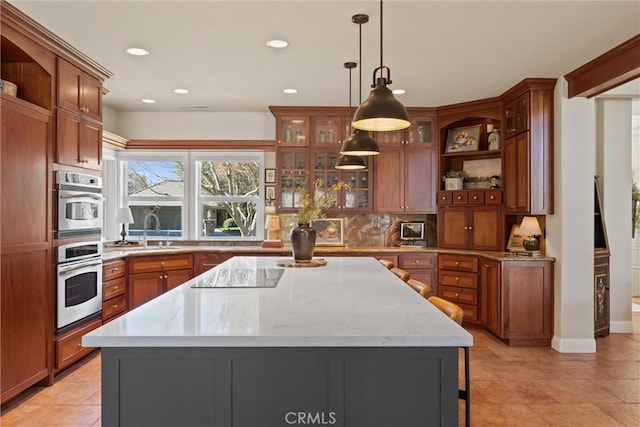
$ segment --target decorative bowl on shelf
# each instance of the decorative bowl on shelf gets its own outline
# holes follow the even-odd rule
[[[17,96],[17,85],[11,82],[4,80],[0,79],[0,88],[1,92],[11,96]]]

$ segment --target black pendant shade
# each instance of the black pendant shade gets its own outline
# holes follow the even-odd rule
[[[353,170],[366,169],[366,164],[363,158],[361,157],[349,155],[340,155],[336,163],[335,167],[336,169]]]
[[[404,129],[410,126],[409,116],[405,108],[395,97],[392,92],[387,86],[387,79],[383,77],[379,77],[369,96],[357,109],[352,124],[353,128],[370,131],[390,131]]]
[[[369,131],[391,131],[404,129],[410,126],[409,116],[404,106],[395,97],[392,92],[387,86],[392,83],[390,69],[383,65],[383,1],[380,0],[380,66],[375,69],[373,73],[373,79],[372,90],[368,98],[362,102],[356,111],[352,124],[353,128]],[[378,77],[378,70],[380,73]]]
[[[344,155],[358,156],[379,155],[379,148],[377,142],[371,137],[367,131],[356,129],[343,143],[341,149],[341,154]]]

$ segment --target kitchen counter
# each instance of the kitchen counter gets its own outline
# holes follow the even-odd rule
[[[431,253],[458,254],[480,256],[499,261],[556,261],[553,257],[545,256],[533,257],[518,255],[508,252],[465,250],[460,250],[431,247],[410,246],[392,247],[387,246],[375,247],[327,246],[319,246],[315,248],[314,255],[319,258],[325,254],[344,256],[359,256],[387,254],[418,253]],[[107,260],[132,256],[144,256],[162,254],[205,252],[217,252],[226,253],[230,252],[236,255],[258,255],[291,256],[291,247],[287,245],[282,248],[263,248],[259,246],[237,245],[174,245],[167,247],[151,246],[144,248],[137,246],[128,246],[124,248],[116,246],[105,247],[103,260]]]
[[[458,347],[473,345],[473,337],[371,257],[328,257],[326,266],[310,268],[286,268],[275,287],[250,288],[259,281],[252,272],[277,268],[275,262],[283,257],[242,257],[238,255],[84,336],[83,346],[102,346],[102,422],[104,426],[151,425],[155,426],[186,425],[283,426],[298,412],[339,425],[458,425]],[[245,284],[242,288],[192,288],[231,274],[238,274],[235,284]]]

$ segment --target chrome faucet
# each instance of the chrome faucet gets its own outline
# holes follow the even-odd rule
[[[146,248],[148,247],[147,240],[147,222],[149,218],[150,217],[154,217],[156,221],[156,231],[160,231],[160,225],[159,218],[155,213],[151,212],[150,212],[144,217],[143,224],[143,247]]]

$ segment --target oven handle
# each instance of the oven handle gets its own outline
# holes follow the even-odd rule
[[[88,193],[80,193],[82,194],[64,195],[60,195],[59,198],[64,199],[71,199],[76,198],[89,197],[95,199],[95,200],[104,201],[105,199],[104,197],[96,194]]]
[[[68,273],[68,272],[91,266],[100,265],[102,264],[102,260],[97,260],[99,261],[95,261],[87,263],[84,262],[73,265],[66,267],[60,267],[59,272],[61,274]]]

